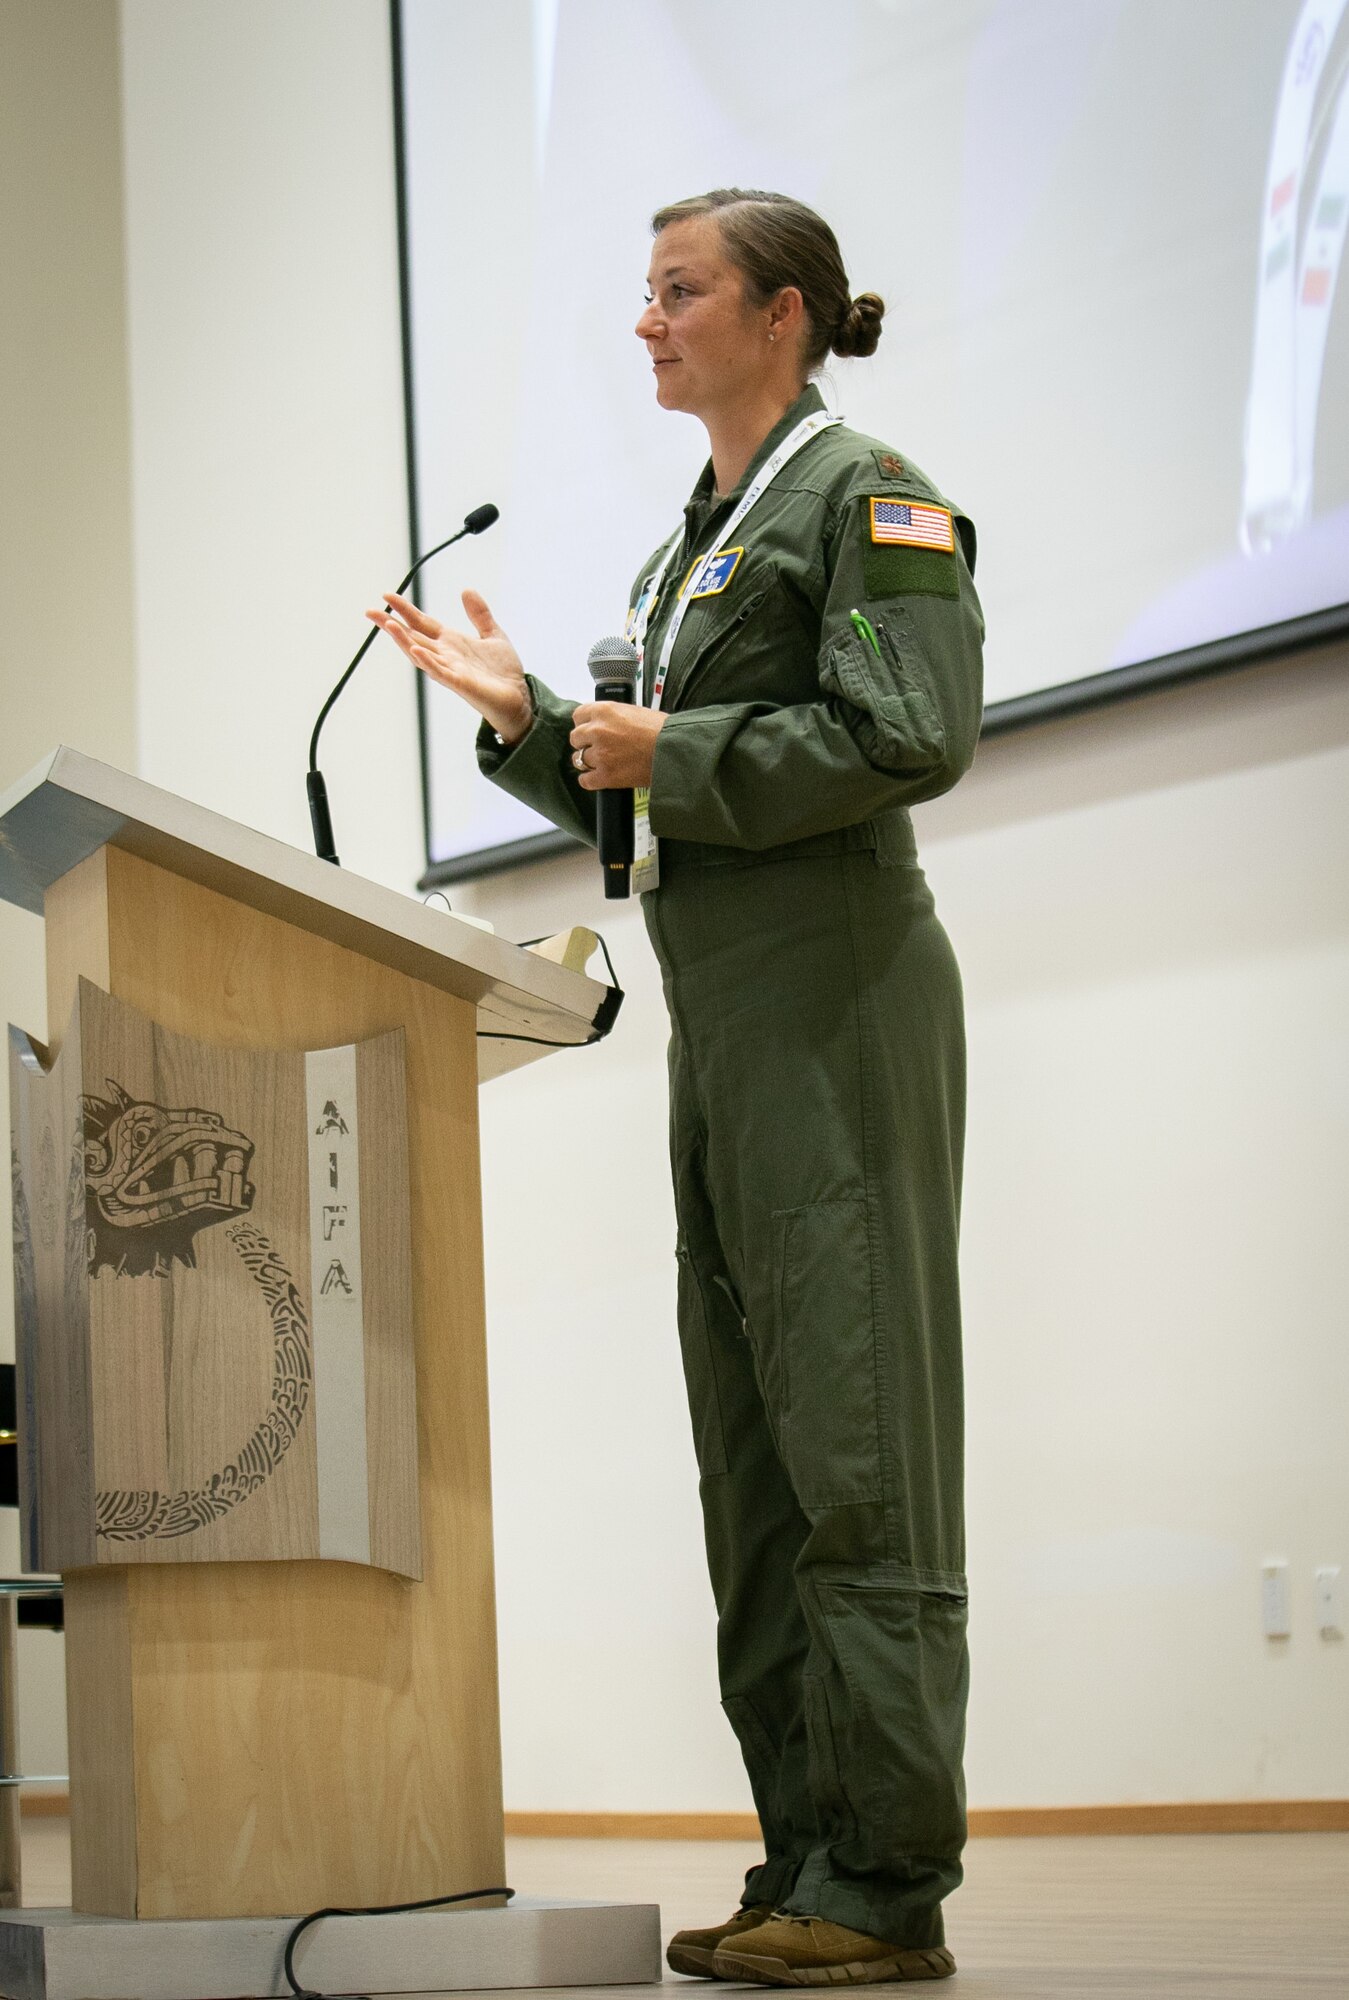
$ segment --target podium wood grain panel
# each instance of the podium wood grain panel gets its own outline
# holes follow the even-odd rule
[[[84,980],[78,988],[85,1098],[84,1124],[95,1244],[89,1313],[95,1471],[101,1526],[96,1554],[100,1563],[318,1556],[314,1421],[308,1409],[307,1334],[302,1299],[292,1315],[302,1366],[294,1406],[259,1468],[247,1479],[236,1474],[212,1518],[205,1499],[225,1474],[255,1456],[260,1424],[277,1424],[274,1317],[244,1258],[249,1244],[261,1244],[282,1288],[294,1277],[307,1293],[309,1177],[302,1056],[275,1051],[221,1048],[176,1035]],[[152,1518],[167,1502],[196,1527],[153,1532]],[[201,1203],[175,1212],[177,1174]],[[60,1552],[43,1549],[42,1567],[69,1567]],[[126,1220],[121,1228],[102,1222],[104,1201]],[[199,1512],[181,1506],[185,1496],[200,1496]]]
[[[127,1569],[67,1571],[64,1576],[66,1700],[68,1716],[83,1719],[69,1737],[72,1907],[133,1915],[137,1898],[137,1826],[136,1741],[133,1710],[132,1652]]]
[[[391,1072],[398,1052],[392,1040],[382,1038],[361,1044],[356,1050],[364,1292],[368,1477],[370,1497],[370,1560],[378,1565],[408,1571],[407,1543],[417,1536],[417,1463],[403,1441],[415,1432],[416,1379],[412,1356],[397,1335],[410,1307],[405,1295],[412,1271],[408,1227],[406,1101]],[[394,1104],[405,1115],[394,1130],[388,1117],[374,1116],[374,1107]],[[381,1182],[388,1198],[375,1203],[369,1194]]]
[[[414,1578],[421,1577],[408,1198],[404,1031],[302,1053],[229,1047],[174,1033],[85,979],[55,1060],[11,1028],[18,1348],[24,1415],[21,1517],[27,1566],[49,1572],[88,1563],[91,1497],[96,1563],[335,1559],[379,1563]]]
[[[40,1571],[44,1565],[37,1523],[46,1521],[50,1546],[62,1549],[66,1563],[79,1564],[96,1560],[91,1356],[87,1337],[91,1289],[84,1250],[79,1022],[56,1074],[47,1077],[38,1052],[14,1029],[9,1039],[15,1258],[16,1385],[19,1411],[19,1499],[24,1568]],[[54,1336],[40,1347],[39,1326]],[[79,1337],[66,1339],[67,1328],[79,1329]]]
[[[17,1676],[17,1600],[9,1595],[0,1600],[0,1755],[3,1773],[12,1774],[18,1770],[17,1704],[14,1693]],[[22,1905],[22,1865],[20,1827],[20,1802],[17,1785],[0,1788],[0,1908],[16,1908]]]
[[[173,1031],[243,1048],[304,1048],[350,1042],[401,1026],[405,1030],[423,1583],[351,1563],[214,1563],[132,1568],[108,1577],[71,1576],[67,1610],[74,1898],[80,1910],[151,1917],[284,1914],[326,1904],[403,1902],[502,1881],[503,1858],[478,1153],[475,1011],[471,1004],[119,850],[105,848],[47,890],[49,1032],[67,1019],[80,972]],[[125,1635],[109,1634],[104,1584],[125,1590]],[[109,1672],[100,1670],[100,1653],[119,1653]]]

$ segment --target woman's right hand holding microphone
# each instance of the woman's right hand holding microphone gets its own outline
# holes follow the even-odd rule
[[[392,638],[417,667],[464,698],[510,746],[526,736],[533,720],[533,706],[522,663],[482,597],[470,589],[461,595],[464,608],[477,634],[476,638],[440,624],[407,598],[393,592],[386,600],[387,609],[369,609],[365,615]]]

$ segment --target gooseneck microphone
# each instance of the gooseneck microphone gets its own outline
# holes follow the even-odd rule
[[[335,702],[379,633],[379,626],[372,626],[364,641],[327,698],[320,711],[311,736],[307,789],[315,849],[318,857],[340,866],[335,848],[325,781],[317,765],[317,747],[322,726]],[[500,512],[494,504],[486,503],[466,515],[462,528],[417,559],[396,588],[400,595],[427,561],[465,536],[480,534],[497,521]]]
[[[598,845],[606,899],[629,897],[634,850],[634,798],[632,789],[602,789],[596,794]],[[608,637],[597,642],[589,651],[588,666],[595,684],[595,700],[633,703],[638,657],[635,647],[621,637]]]

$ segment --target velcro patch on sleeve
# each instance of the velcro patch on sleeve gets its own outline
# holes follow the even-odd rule
[[[949,509],[929,503],[885,497],[869,498],[870,539],[873,545],[896,545],[955,552],[955,537],[953,519]]]
[[[863,550],[863,578],[867,599],[882,600],[904,595],[933,595],[956,598],[960,595],[958,567],[953,555],[936,550],[904,546],[875,546],[868,543]]]

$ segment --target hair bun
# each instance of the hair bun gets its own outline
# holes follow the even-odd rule
[[[877,294],[866,292],[853,299],[846,310],[832,344],[832,352],[841,357],[866,357],[874,353],[878,345],[885,306],[883,299]]]

